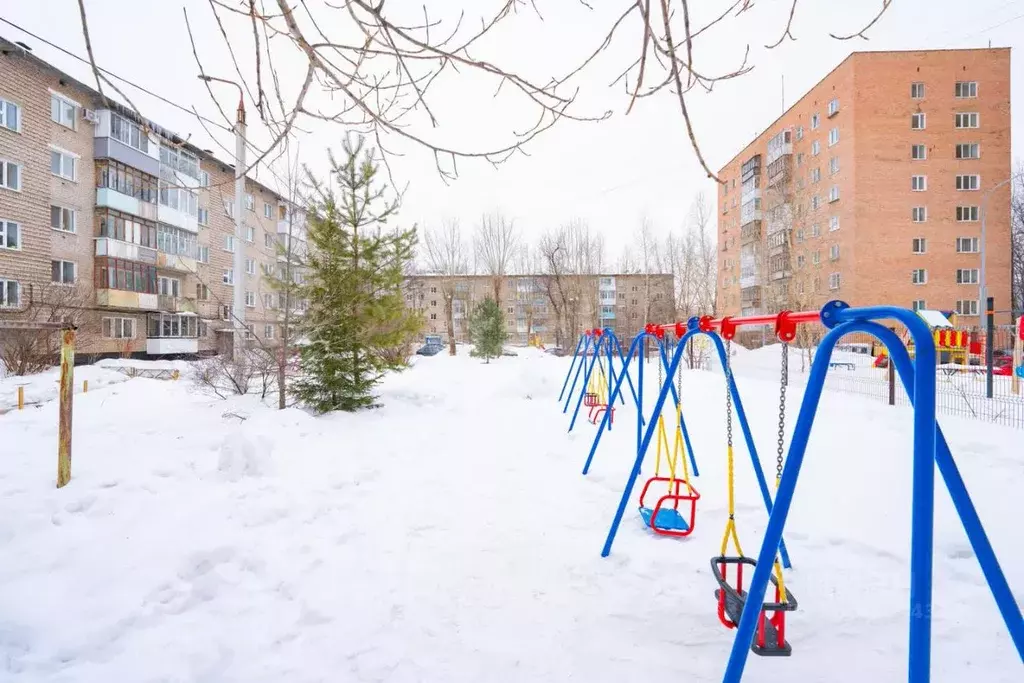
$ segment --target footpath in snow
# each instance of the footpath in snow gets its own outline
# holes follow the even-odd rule
[[[636,432],[632,410],[621,408],[587,478],[579,474],[596,428],[581,419],[571,434],[556,398],[569,361],[526,350],[486,365],[468,356],[417,358],[413,368],[384,382],[380,410],[315,418],[297,409],[276,411],[249,397],[223,401],[198,393],[188,380],[123,379],[75,395],[73,480],[67,488],[55,490],[56,402],[0,415],[0,679],[27,683],[365,681],[463,683],[490,681],[720,681],[734,633],[718,624],[709,558],[717,553],[725,518],[725,425],[721,374],[694,370],[683,375],[684,408],[701,474],[695,483],[701,494],[695,533],[684,541],[651,536],[631,503],[609,559],[598,555],[634,456]],[[744,681],[839,683],[905,680],[908,614],[911,412],[861,398],[825,393],[785,535],[795,568],[786,579],[800,606],[787,622],[792,658],[750,658]],[[1020,682],[1024,673],[941,482],[937,486],[932,681]],[[1024,602],[1024,546],[1012,502],[1024,483],[1019,430],[944,418],[949,442],[1019,602]],[[773,474],[778,379],[744,374],[736,372],[765,467]],[[737,437],[738,530],[747,554],[756,554],[766,518],[744,447]],[[802,389],[794,384],[789,395],[794,419]],[[7,396],[16,377],[0,380],[0,396]]]

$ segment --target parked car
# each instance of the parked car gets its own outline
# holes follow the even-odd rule
[[[416,351],[416,355],[428,356],[432,356],[437,354],[443,349],[442,345],[432,343],[428,342]]]
[[[563,357],[567,354],[565,350],[559,347],[553,347],[545,350],[545,353],[558,357]]]

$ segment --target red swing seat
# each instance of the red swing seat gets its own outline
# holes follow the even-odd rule
[[[797,610],[797,600],[786,587],[786,602],[781,602],[781,593],[776,576],[772,573],[770,579],[775,588],[774,602],[763,602],[758,615],[758,623],[750,649],[759,656],[790,656],[792,652],[791,646],[785,639],[785,613]],[[743,565],[756,566],[756,559],[745,557],[733,557],[719,556],[711,559],[711,564],[714,575],[720,586],[715,592],[718,605],[718,617],[721,623],[728,628],[735,628],[740,619],[748,594],[743,588]],[[726,569],[729,564],[736,565],[736,587],[730,585],[726,577]],[[771,617],[766,617],[766,612],[773,612]]]
[[[701,495],[683,479],[656,476],[649,478],[642,490],[639,501],[640,512],[646,524],[657,534],[675,537],[685,537],[694,532],[696,505]],[[652,509],[644,503],[649,489],[656,481],[671,484],[670,492],[660,496]],[[680,503],[684,503],[684,511],[688,510],[688,515],[680,512]]]

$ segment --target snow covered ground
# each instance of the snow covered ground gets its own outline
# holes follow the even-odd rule
[[[684,404],[701,473],[697,531],[685,542],[651,536],[631,505],[609,559],[598,556],[633,457],[635,426],[630,409],[620,409],[587,478],[579,473],[596,428],[581,420],[570,435],[556,398],[569,361],[522,349],[517,357],[484,364],[467,356],[416,358],[413,369],[385,381],[380,411],[315,418],[293,408],[280,413],[248,397],[223,402],[194,391],[189,382],[133,378],[75,395],[73,482],[55,490],[56,402],[0,417],[0,681],[92,683],[178,681],[240,682],[373,681],[403,682],[720,680],[733,635],[718,624],[708,559],[716,553],[725,519],[724,406],[721,374],[694,370],[684,375]],[[905,680],[909,567],[910,410],[827,391],[813,434],[786,535],[795,567],[786,580],[801,606],[787,624],[794,655],[786,660],[750,658],[745,680],[837,683]],[[933,681],[1020,682],[1024,673],[941,483],[937,497]],[[1024,549],[1012,497],[1024,484],[1021,432],[1009,428],[943,418],[953,451],[1019,602],[1024,602]],[[773,467],[778,381],[737,365],[737,374],[766,468]],[[766,519],[744,447],[738,445],[737,520],[745,551],[755,554]],[[801,389],[790,390],[794,417]]]

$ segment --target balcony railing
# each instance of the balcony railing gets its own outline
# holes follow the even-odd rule
[[[158,306],[160,311],[172,313],[197,313],[197,304],[196,299],[184,297],[176,297],[168,295],[158,295]]]
[[[741,244],[745,244],[756,241],[760,241],[761,237],[761,221],[754,221],[741,227]]]

